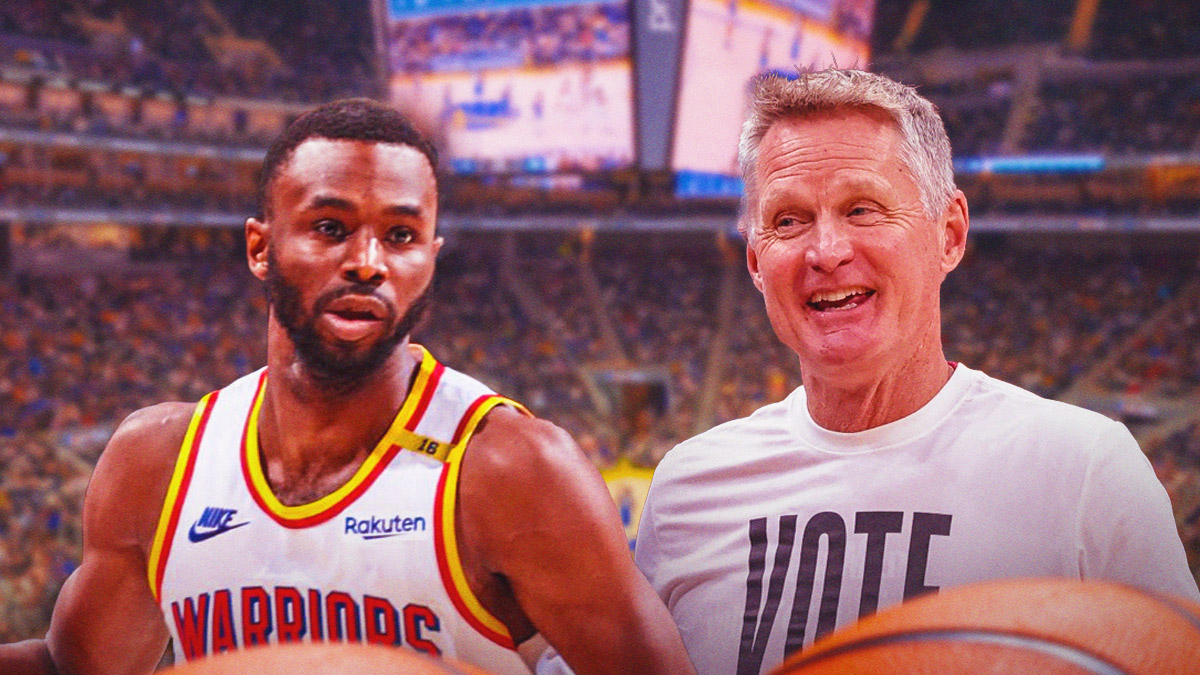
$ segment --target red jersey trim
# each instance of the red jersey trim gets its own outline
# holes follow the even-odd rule
[[[263,373],[249,411],[243,433],[241,457],[242,472],[250,493],[260,508],[275,521],[285,527],[296,529],[319,525],[335,517],[351,504],[369,488],[392,460],[405,446],[405,441],[413,437],[411,430],[416,427],[432,399],[445,367],[436,361],[429,352],[419,345],[411,345],[421,360],[412,387],[388,430],[357,471],[346,483],[330,494],[310,503],[288,506],[278,500],[266,479],[257,438],[258,421],[267,379],[267,371]]]
[[[220,392],[212,392],[201,399],[197,405],[184,438],[168,488],[148,560],[148,578],[153,597],[159,602],[166,566],[184,502],[193,475],[196,459],[205,429],[218,396]]]
[[[470,405],[460,421],[444,468],[439,481],[434,507],[434,540],[439,572],[448,597],[465,620],[482,635],[501,647],[515,650],[515,644],[506,626],[482,605],[471,590],[459,555],[455,525],[458,481],[462,458],[467,444],[485,415],[498,405],[510,405],[528,415],[528,410],[519,403],[495,394],[488,394],[478,398]]]

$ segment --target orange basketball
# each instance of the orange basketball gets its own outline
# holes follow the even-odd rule
[[[1057,675],[1185,675],[1200,672],[1200,603],[1107,582],[1042,579],[989,582],[949,589],[896,606],[831,634],[786,661],[772,675],[855,675],[1029,673]]]
[[[437,659],[408,650],[379,646],[339,643],[313,643],[248,648],[235,652],[217,655],[173,668],[168,671],[172,675],[358,675],[366,673],[384,675],[489,675],[484,670],[454,661]]]

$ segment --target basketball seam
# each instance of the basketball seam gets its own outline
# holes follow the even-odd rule
[[[1135,589],[1140,592],[1162,603],[1186,620],[1195,628],[1200,632],[1200,618],[1187,607],[1179,603],[1171,596],[1143,589]]]
[[[1130,675],[1116,664],[1076,646],[1053,642],[1045,638],[994,630],[978,629],[965,630],[961,629],[949,630],[942,629],[908,633],[893,633],[865,638],[804,657],[789,666],[796,667],[809,666],[855,650],[900,643],[942,640],[961,640],[1030,648],[1040,653],[1063,660],[1087,669],[1095,675]]]

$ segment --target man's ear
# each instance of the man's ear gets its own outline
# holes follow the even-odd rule
[[[757,255],[753,243],[748,243],[746,248],[747,266],[753,283],[758,290],[762,293],[763,287],[762,276],[758,264]]]
[[[245,227],[246,249],[249,268],[253,275],[261,280],[266,278],[268,266],[268,251],[269,227],[265,222],[252,217],[246,220]]]
[[[941,267],[943,274],[947,274],[958,266],[965,254],[966,244],[969,227],[969,212],[967,203],[964,193],[960,190],[956,190],[954,195],[944,214],[944,222],[942,233]]]

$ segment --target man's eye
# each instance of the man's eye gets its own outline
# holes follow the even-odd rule
[[[871,219],[872,221],[881,213],[880,209],[877,205],[869,204],[852,206],[847,212],[848,217],[862,219]]]
[[[389,242],[395,244],[406,244],[414,240],[414,235],[411,229],[407,228],[395,228],[390,230],[387,237]]]
[[[314,229],[319,233],[334,238],[340,238],[346,235],[346,229],[343,224],[335,220],[326,219],[317,222]]]

